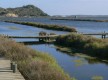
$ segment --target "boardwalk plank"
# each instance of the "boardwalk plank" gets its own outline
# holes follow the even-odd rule
[[[0,80],[26,80],[24,78],[18,70],[16,73],[12,73],[14,72],[10,69],[10,60],[7,60],[3,58],[0,58]]]

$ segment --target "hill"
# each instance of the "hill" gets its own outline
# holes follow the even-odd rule
[[[0,8],[0,16],[6,16],[8,14],[12,14],[22,17],[35,16],[48,16],[48,14],[44,13],[42,10],[37,7],[36,7],[33,5],[26,5],[26,6],[14,8],[10,8],[4,9],[6,8]]]

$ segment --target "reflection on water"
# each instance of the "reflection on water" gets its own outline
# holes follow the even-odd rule
[[[9,26],[8,29],[13,30],[20,30],[22,29],[14,26]]]
[[[85,60],[86,59],[81,58],[83,59],[77,59],[72,62],[75,62],[75,66],[78,67],[88,64],[87,63]]]
[[[95,80],[103,80],[105,79],[101,76],[94,76],[90,79]]]

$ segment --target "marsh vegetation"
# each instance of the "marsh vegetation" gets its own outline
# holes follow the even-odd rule
[[[62,80],[71,80],[71,78],[66,74],[65,73],[61,68],[62,67],[59,67],[55,59],[48,54],[39,52],[32,49],[27,46],[26,46],[22,44],[17,43],[14,41],[7,39],[9,38],[5,38],[2,36],[0,36],[0,55],[5,57],[11,60],[11,61],[15,61],[18,65],[18,67],[21,73],[22,73],[26,80],[59,80],[57,79]]]
[[[56,44],[58,44],[64,46],[71,48],[69,49],[74,48],[78,50],[76,51],[82,52],[91,56],[97,57],[105,59],[108,59],[108,39],[100,39],[89,36],[85,36],[80,34],[72,34],[74,33],[62,36],[59,36],[56,40]]]
[[[19,24],[32,26],[36,27],[41,28],[52,30],[62,31],[73,32],[77,32],[77,30],[75,28],[61,25],[55,25],[57,24],[53,25],[55,24],[46,24],[33,22],[25,22],[11,21],[4,21],[7,22]]]

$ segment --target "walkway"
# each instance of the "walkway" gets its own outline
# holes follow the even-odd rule
[[[0,58],[0,80],[25,80],[19,71],[17,71],[16,73],[12,73],[14,72],[10,69],[10,60],[7,60],[3,58]]]

